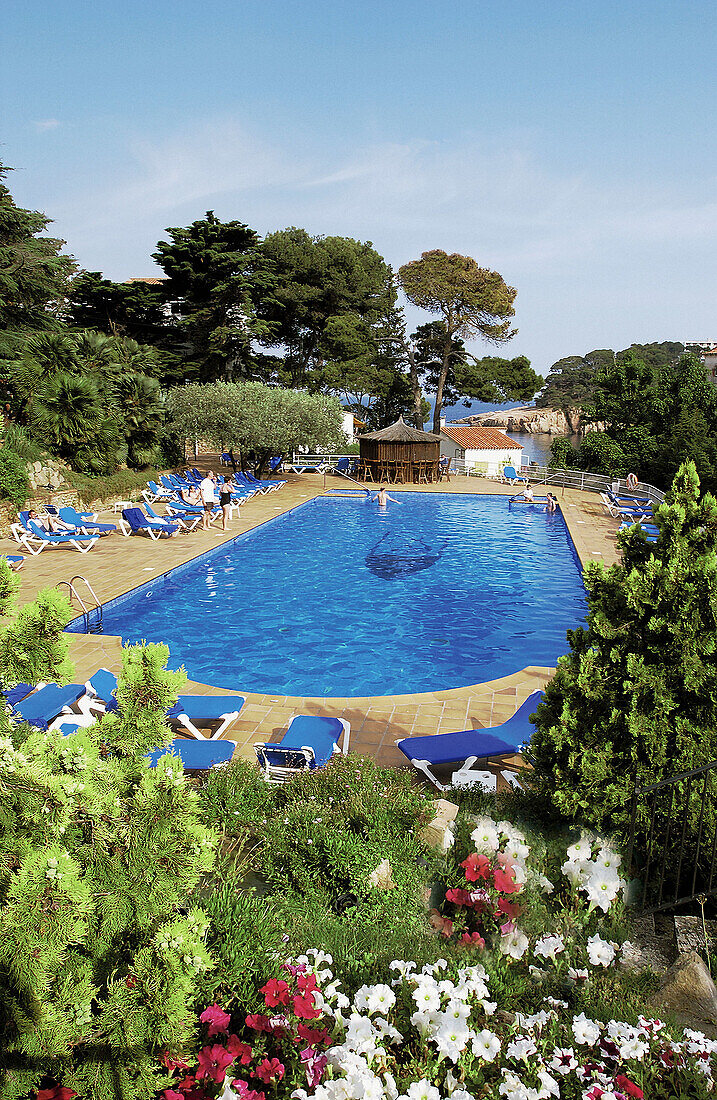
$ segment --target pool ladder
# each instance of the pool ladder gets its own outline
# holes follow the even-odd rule
[[[101,633],[103,624],[103,608],[94,590],[87,579],[81,575],[76,575],[70,581],[64,580],[55,585],[58,590],[64,586],[68,587],[70,603],[71,607],[73,597],[82,609],[85,633]],[[94,602],[94,607],[88,607],[78,592],[75,584],[78,580],[83,582]],[[91,616],[96,611],[96,616],[93,622]]]

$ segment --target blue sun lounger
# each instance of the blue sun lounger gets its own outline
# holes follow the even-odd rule
[[[343,719],[320,716],[297,715],[293,717],[279,742],[273,743],[255,743],[254,748],[265,779],[270,782],[281,783],[293,775],[325,766],[335,753],[348,753],[350,734],[350,724]],[[337,743],[342,738],[342,749]]]
[[[122,509],[122,531],[125,536],[141,534],[148,534],[151,539],[155,540],[163,536],[170,536],[179,531],[177,523],[170,523],[165,520],[153,520],[148,518],[139,507]]]
[[[197,512],[180,513],[175,511],[171,516],[171,523],[180,525],[180,530],[187,532],[195,531],[201,522],[201,513]],[[165,518],[156,513],[149,501],[145,499],[145,508],[150,519],[167,522]]]
[[[60,687],[54,684],[49,684],[30,694],[23,700],[15,703],[13,708],[17,717],[45,731],[60,715],[67,715],[72,713],[71,708],[86,692],[85,686],[80,684],[71,684]]]
[[[97,522],[93,513],[85,514],[77,512],[74,507],[68,507],[59,508],[59,517],[63,522],[72,524],[76,527],[89,533],[97,533],[101,535],[109,534],[117,530],[116,524]]]
[[[469,786],[469,774],[476,761],[520,753],[523,745],[530,739],[533,729],[529,717],[536,709],[544,693],[536,690],[531,694],[510,719],[498,726],[436,735],[407,738],[396,741],[397,746],[414,766],[425,774],[433,785],[443,791],[454,785]],[[442,784],[433,773],[432,768],[457,766],[462,765],[458,772],[454,773],[450,783]]]
[[[176,703],[167,712],[168,721],[179,725],[197,740],[217,740],[231,723],[237,719],[246,699],[243,695],[204,696],[198,695],[180,695]],[[93,701],[92,705],[101,712],[104,708],[109,712],[116,710],[118,705],[115,694],[117,686],[117,679],[109,670],[101,668],[88,680],[85,686]],[[210,727],[217,726],[209,738],[200,732],[199,727]],[[104,705],[96,702],[101,699]]]
[[[77,530],[65,533],[48,533],[25,513],[25,519],[20,512],[21,522],[11,525],[11,532],[16,541],[28,551],[31,555],[36,556],[49,546],[70,546],[82,553],[87,553],[101,537],[97,534],[90,534]]]
[[[160,758],[169,753],[180,757],[185,770],[206,770],[228,764],[231,760],[237,746],[236,742],[227,740],[215,741],[196,741],[188,739],[175,739],[167,748],[159,748],[147,755],[151,767],[156,767]]]
[[[14,555],[2,554],[0,557],[5,559],[13,570],[15,571],[19,570],[24,562],[24,557],[21,555]]]

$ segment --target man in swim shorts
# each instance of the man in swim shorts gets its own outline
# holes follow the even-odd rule
[[[203,506],[202,523],[202,530],[207,531],[210,529],[210,517],[216,502],[215,495],[215,486],[212,471],[208,471],[207,475],[201,482],[199,486],[199,490]]]
[[[400,504],[401,503],[388,495],[387,487],[382,485],[379,489],[377,494],[371,500],[378,502],[379,506],[385,508],[389,501]]]

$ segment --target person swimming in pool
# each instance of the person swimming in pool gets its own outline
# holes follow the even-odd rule
[[[389,501],[399,504],[402,503],[389,496],[386,486],[381,486],[379,489],[377,494],[371,500],[378,503],[381,508],[385,508]]]

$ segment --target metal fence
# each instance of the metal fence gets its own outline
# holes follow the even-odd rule
[[[548,467],[531,465],[522,467],[522,474],[529,477],[534,485],[556,486],[595,492],[605,492],[612,490],[620,494],[645,496],[655,504],[661,503],[664,499],[664,492],[648,483],[640,482],[635,490],[629,489],[624,479],[617,478],[575,470],[555,469]],[[292,460],[294,464],[334,467],[340,458],[356,459],[357,455],[321,454],[303,454],[295,453]],[[465,464],[454,460],[451,464],[450,472],[466,476],[487,477],[471,467],[466,468]]]
[[[630,830],[627,854],[627,866],[641,883],[638,905],[647,913],[680,907],[696,899],[717,895],[716,868],[717,846],[717,823],[715,819],[715,784],[717,780],[717,760],[704,766],[643,787],[635,785],[631,806]]]

